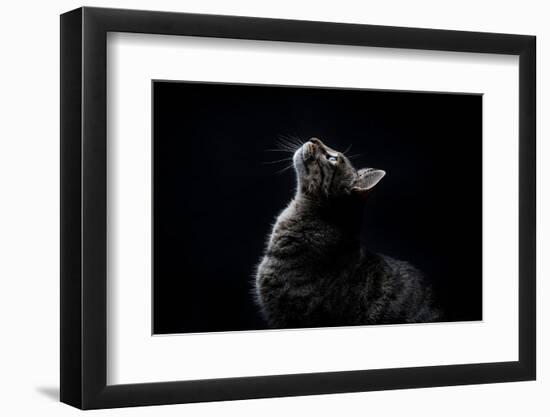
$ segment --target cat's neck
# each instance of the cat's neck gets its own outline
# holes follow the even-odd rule
[[[317,201],[298,197],[294,197],[283,216],[287,220],[285,226],[303,235],[305,244],[322,249],[354,252],[360,250],[360,240],[363,216],[363,206],[361,202],[344,199],[336,201]]]
[[[330,229],[337,229],[339,232],[348,237],[359,237],[363,221],[364,203],[361,201],[348,196],[337,199],[329,200],[313,200],[298,196],[293,199],[296,216],[302,217],[316,221],[321,227],[324,226]]]

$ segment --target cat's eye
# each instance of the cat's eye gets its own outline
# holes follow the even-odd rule
[[[327,155],[327,160],[332,163],[336,163],[338,161],[338,157],[333,155]]]

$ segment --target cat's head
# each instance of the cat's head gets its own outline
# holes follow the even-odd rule
[[[367,168],[356,170],[345,155],[327,146],[320,140],[316,138],[311,138],[294,153],[293,162],[297,177],[297,185],[299,194],[308,198],[318,200],[329,200],[346,196],[351,196],[363,199],[369,192],[385,175],[385,171],[379,169]]]

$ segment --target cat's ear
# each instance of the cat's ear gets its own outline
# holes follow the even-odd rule
[[[364,198],[375,185],[386,175],[385,171],[379,169],[369,168],[357,170],[358,178],[353,188],[351,192]]]

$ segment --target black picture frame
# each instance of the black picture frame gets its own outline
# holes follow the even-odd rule
[[[83,7],[61,15],[61,353],[61,401],[82,409],[89,409],[334,393],[532,380],[536,379],[536,163],[535,120],[536,94],[536,38],[532,36],[365,25],[163,12],[94,8]],[[108,32],[122,32],[328,44],[518,55],[519,61],[519,361],[334,372],[117,385],[107,385],[106,246],[107,242],[106,205],[107,176],[106,171],[107,150],[106,141],[106,40]]]

